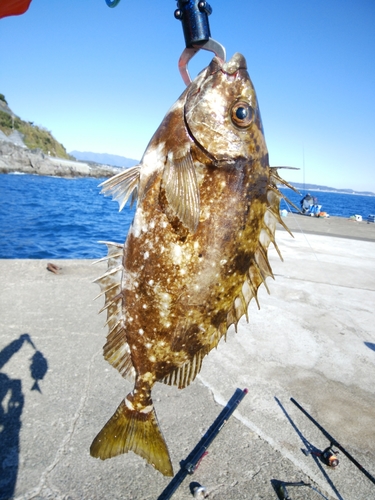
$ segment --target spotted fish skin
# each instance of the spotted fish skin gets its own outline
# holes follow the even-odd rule
[[[118,200],[122,209],[130,196],[138,195],[136,214],[124,246],[108,243],[108,271],[98,282],[105,296],[109,331],[103,355],[122,375],[135,381],[134,390],[127,396],[91,445],[91,455],[104,459],[132,450],[144,458],[165,475],[173,475],[168,450],[158,426],[150,392],[156,381],[185,388],[200,371],[203,359],[225,334],[230,325],[235,325],[246,312],[251,298],[256,298],[258,288],[272,273],[266,251],[271,242],[276,246],[274,234],[277,220],[284,225],[279,215],[280,193],[275,184],[283,181],[270,166],[256,94],[246,68],[246,61],[242,55],[236,53],[228,63],[222,63],[216,57],[185,91],[167,114],[148,146],[140,164],[103,183],[103,191]]]

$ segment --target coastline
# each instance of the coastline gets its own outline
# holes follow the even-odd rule
[[[84,162],[53,157],[45,154],[40,150],[32,150],[12,143],[8,141],[0,141],[0,173],[7,174],[27,174],[47,176],[71,178],[84,177],[92,177],[99,178],[110,177],[120,172],[122,168],[113,167],[113,166],[96,164],[91,162]]]
[[[316,188],[312,189],[308,189],[310,190],[305,189],[305,191],[321,193],[328,193],[344,195],[363,196],[371,197],[375,197],[375,194],[370,193],[366,192],[353,192],[343,191],[331,189],[321,189]],[[299,191],[302,188],[298,188]],[[283,187],[282,184],[281,187]]]
[[[291,184],[299,191],[308,192],[322,192],[342,194],[346,194],[362,196],[368,196],[372,197],[375,196],[375,193],[366,191],[357,191],[349,189],[339,189],[307,183],[306,185],[296,182]],[[284,187],[281,183],[278,187]]]

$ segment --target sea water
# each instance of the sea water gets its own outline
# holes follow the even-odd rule
[[[361,215],[364,221],[366,220],[369,214],[374,214],[375,210],[375,196],[360,195],[313,190],[299,190],[300,195],[289,189],[280,188],[281,192],[300,209],[300,200],[308,193],[313,197],[317,197],[317,204],[321,205],[321,210],[325,212],[331,216],[348,218],[354,215]],[[280,209],[287,209],[296,212],[294,208],[283,200],[280,202]]]
[[[119,214],[118,204],[100,194],[99,183],[106,179],[84,178],[70,179],[31,175],[17,175],[1,174],[0,179],[0,258],[51,259],[76,258],[97,258],[106,255],[106,247],[97,241],[111,241],[123,243],[134,215],[134,210],[127,207]]]
[[[104,241],[124,242],[134,215],[134,208],[125,207],[121,213],[118,212],[118,204],[100,194],[99,183],[106,179],[83,178],[72,179],[27,175],[0,174],[0,258],[43,259],[88,258],[99,258],[106,255],[106,246],[97,242]],[[332,216],[347,217],[357,214],[366,219],[368,215],[375,213],[375,197],[325,192],[309,191],[312,196],[316,196],[323,210]],[[286,196],[299,207],[301,196],[288,189],[281,189]],[[290,208],[283,199],[280,208],[289,210]]]

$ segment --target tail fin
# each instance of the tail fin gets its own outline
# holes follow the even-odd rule
[[[126,453],[130,450],[142,457],[165,476],[173,476],[173,470],[167,447],[159,427],[154,409],[147,413],[144,413],[129,409],[123,400],[114,414],[95,438],[90,448],[90,454],[94,457],[104,460],[121,454]]]
[[[37,380],[36,380],[31,389],[32,390],[36,390],[41,393],[42,393],[42,392],[39,385]]]

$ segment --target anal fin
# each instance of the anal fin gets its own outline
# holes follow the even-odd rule
[[[198,351],[190,361],[177,368],[170,373],[164,378],[158,381],[165,384],[170,385],[174,385],[181,389],[187,387],[196,377],[200,371],[202,366],[203,357],[208,353],[203,349]]]
[[[106,344],[104,345],[103,352],[104,357],[113,367],[117,369],[124,378],[128,378],[130,380],[134,380],[135,376],[135,371],[131,357],[130,348],[126,340],[126,335],[122,320],[119,321],[112,329],[108,335]]]
[[[132,451],[143,458],[165,476],[173,476],[173,470],[168,450],[157,421],[156,415],[153,408],[147,413],[130,409],[123,400],[111,418],[95,438],[90,448],[90,452],[91,456],[104,460],[110,458]]]

